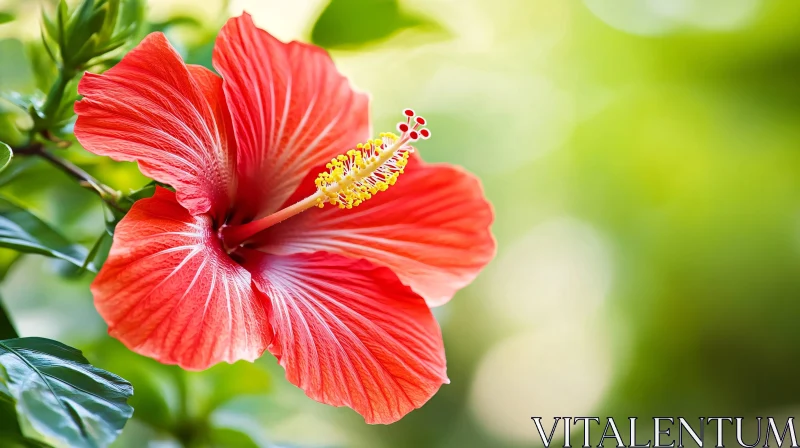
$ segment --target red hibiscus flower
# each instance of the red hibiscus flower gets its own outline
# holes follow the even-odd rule
[[[159,187],[152,198],[139,200],[117,226],[110,255],[92,286],[96,306],[114,336],[135,352],[188,369],[204,369],[220,361],[255,360],[268,348],[285,368],[287,378],[317,401],[355,409],[370,423],[391,423],[426,402],[447,379],[442,337],[429,306],[442,304],[471,281],[494,254],[495,244],[489,230],[493,215],[476,179],[462,170],[445,164],[426,164],[413,154],[412,141],[429,135],[424,120],[411,112],[399,126],[401,135],[386,134],[369,141],[368,96],[353,91],[324,50],[297,42],[285,44],[258,29],[247,15],[230,20],[219,33],[212,62],[221,77],[202,67],[185,64],[161,33],[151,34],[116,66],[101,75],[86,73],[78,88],[84,98],[76,104],[75,136],[88,151],[122,161],[137,161],[143,174],[173,187],[175,192]]]

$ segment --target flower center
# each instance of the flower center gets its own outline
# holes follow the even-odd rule
[[[315,206],[323,208],[326,202],[343,209],[355,207],[396,183],[399,175],[403,173],[409,157],[415,149],[407,143],[423,138],[428,139],[432,133],[425,127],[426,121],[422,116],[416,116],[413,110],[407,108],[404,112],[407,121],[398,123],[397,128],[401,135],[386,133],[381,134],[379,139],[371,140],[334,158],[326,165],[327,171],[320,173],[316,180],[317,192],[269,216],[245,224],[223,227],[220,232],[225,249],[230,253],[261,231],[290,217]]]

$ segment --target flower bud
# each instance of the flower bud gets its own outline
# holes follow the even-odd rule
[[[61,0],[53,16],[44,13],[42,18],[43,26],[42,33],[44,44],[50,55],[65,71],[78,72],[89,66],[103,62],[104,58],[124,45],[136,32],[141,21],[143,4],[141,0],[84,0],[71,10],[65,0]]]

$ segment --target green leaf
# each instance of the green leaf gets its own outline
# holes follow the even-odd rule
[[[0,24],[2,24],[10,22],[14,20],[15,20],[15,16],[11,13],[7,12],[0,12]]]
[[[13,157],[13,152],[10,146],[0,141],[0,172],[2,172],[10,163]]]
[[[107,241],[112,239],[112,235],[110,234],[108,230],[104,230],[103,232],[93,245],[90,250],[86,257],[83,265],[81,266],[79,271],[82,272],[88,269],[89,264],[93,262],[98,266],[102,266],[102,262],[104,262],[106,257],[98,264],[95,260],[99,258],[100,252],[108,245]]]
[[[37,440],[26,437],[23,433],[18,420],[15,406],[16,403],[10,390],[7,383],[8,376],[4,367],[0,364],[0,446],[7,448],[51,448],[51,446]]]
[[[311,39],[313,43],[326,48],[353,48],[384,39],[400,30],[425,25],[435,25],[430,20],[403,12],[400,8],[397,0],[331,0],[317,20],[311,32]],[[376,22],[381,25],[375,27]]]
[[[47,442],[56,442],[60,446],[96,448],[109,445],[118,435],[134,411],[126,402],[134,394],[130,383],[119,377],[89,364],[80,351],[55,341],[42,338],[21,338],[0,341],[0,363],[5,369],[6,375],[5,383],[16,404],[16,409],[22,431],[28,437]]]
[[[19,336],[16,330],[5,306],[0,299],[0,339],[8,339],[15,338],[19,337]]]
[[[178,404],[177,391],[174,380],[176,371],[180,371],[180,367],[164,365],[152,359],[136,354],[125,347],[117,340],[107,337],[102,340],[95,346],[87,349],[87,353],[91,353],[93,360],[128,380],[135,387],[136,393],[128,402],[136,409],[135,420],[145,423],[150,427],[163,432],[169,432],[175,425],[178,419]]]
[[[4,198],[0,197],[0,247],[10,248],[22,252],[40,254],[64,260],[72,263],[79,267],[83,265],[88,253],[87,249],[82,246],[72,243],[54,229],[27,210],[15,204]],[[90,263],[87,269],[96,272],[95,266]]]

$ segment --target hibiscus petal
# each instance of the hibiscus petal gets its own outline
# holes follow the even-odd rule
[[[85,97],[74,106],[78,117],[75,127],[76,137],[87,150],[121,161],[138,161],[141,171],[146,175],[176,188],[179,202],[193,214],[211,212],[218,219],[223,219],[235,190],[235,144],[223,97],[221,79],[206,69],[186,66],[162,33],[153,33],[148,36],[117,65],[101,75],[86,73],[79,85],[79,93]]]
[[[213,56],[214,67],[223,76],[225,93],[233,118],[238,146],[239,191],[235,221],[247,220],[273,213],[293,192],[310,168],[344,152],[369,136],[368,98],[366,94],[353,92],[346,78],[339,74],[327,53],[320,48],[296,42],[284,44],[254,25],[248,14],[228,20],[218,36]]]
[[[363,416],[367,423],[392,423],[430,399],[443,383],[447,383],[443,344],[439,327],[423,299],[404,286],[390,270],[375,266],[364,260],[354,260],[334,254],[323,253],[276,256],[247,250],[245,266],[251,271],[257,289],[268,297],[272,306],[271,321],[275,334],[268,348],[285,368],[287,379],[305,391],[308,396],[318,401],[337,406],[349,406]]]
[[[326,205],[323,209],[313,208],[265,230],[253,242],[260,250],[277,254],[324,251],[365,259],[390,268],[407,285],[424,298],[431,307],[447,303],[457,290],[469,284],[494,256],[495,242],[489,229],[494,215],[477,178],[460,168],[445,164],[428,164],[413,156],[395,185],[355,208],[348,210]],[[314,192],[314,178],[319,171],[312,171],[295,194],[286,203],[293,203]]]
[[[154,197],[138,201],[117,226],[109,257],[92,285],[96,308],[109,326],[109,333],[134,351],[167,364],[177,364],[186,369],[203,369],[221,361],[234,362],[239,359],[254,360],[263,353],[271,337],[264,302],[255,296],[249,273],[230,258],[222,249],[211,227],[211,219],[206,215],[192,216],[176,201],[175,194],[165,189],[158,188]]]

